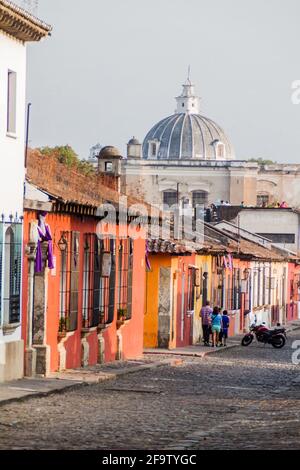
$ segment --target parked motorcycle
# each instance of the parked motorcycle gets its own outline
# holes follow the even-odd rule
[[[248,347],[253,341],[255,337],[259,343],[270,344],[275,348],[280,349],[285,346],[287,338],[286,329],[282,327],[278,327],[275,329],[269,329],[264,325],[259,325],[253,324],[250,329],[250,332],[243,338],[242,342],[242,346]]]

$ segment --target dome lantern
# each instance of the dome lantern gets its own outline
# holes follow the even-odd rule
[[[141,153],[142,146],[140,142],[134,137],[128,142],[127,147],[127,158],[141,158],[142,152]]]
[[[186,113],[199,114],[200,110],[200,98],[196,94],[195,89],[195,85],[191,81],[189,77],[183,86],[183,90],[180,96],[176,98],[177,104],[177,114]]]

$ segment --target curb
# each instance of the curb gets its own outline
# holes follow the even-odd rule
[[[121,370],[111,373],[104,373],[101,377],[101,371],[97,378],[91,381],[87,380],[74,380],[73,384],[68,384],[63,387],[55,388],[51,390],[40,392],[33,392],[21,397],[14,397],[4,400],[0,401],[0,407],[14,403],[20,403],[28,401],[35,398],[42,398],[47,397],[53,395],[57,395],[66,393],[70,391],[76,390],[80,388],[95,385],[104,382],[113,380],[117,380],[119,377],[127,375],[136,373],[147,370],[160,368],[169,366],[174,367],[182,365],[183,361],[179,359],[173,359],[171,360],[165,360],[160,362],[147,364],[129,368],[125,368]],[[66,379],[61,379],[57,378],[60,383]],[[43,379],[46,381],[48,379]]]
[[[180,352],[175,350],[163,351],[158,351],[160,350],[150,352],[146,351],[143,353],[146,355],[160,356],[161,355],[165,356],[167,355],[171,356],[184,357],[194,357],[203,358],[211,354],[219,354],[231,349],[235,348],[240,346],[240,342],[235,344],[231,344],[226,347],[221,348],[211,349],[207,348],[207,351],[197,352]]]

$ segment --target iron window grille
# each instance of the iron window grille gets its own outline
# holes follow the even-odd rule
[[[80,270],[79,261],[80,247],[79,232],[64,232],[62,235],[66,241],[66,249],[61,251],[60,283],[60,324],[59,328],[61,332],[65,330],[71,332],[76,330],[78,325],[78,305],[79,283],[79,276]]]
[[[208,298],[208,282],[209,274],[208,272],[204,272],[202,276],[202,303],[203,307],[204,307],[209,299]]]
[[[129,238],[125,239],[121,239],[119,246],[118,274],[118,317],[124,317],[127,319],[131,319],[132,315],[132,291],[133,269],[133,240]]]
[[[195,286],[196,276],[196,272],[195,268],[189,268],[188,275],[188,311],[192,312],[195,308]]]
[[[170,208],[178,204],[178,193],[175,191],[165,191],[163,194],[163,203],[166,207]]]
[[[213,292],[213,303],[219,307],[223,307],[224,305],[224,276],[223,272],[218,272],[218,273],[214,275],[215,287],[214,285]]]
[[[83,293],[83,328],[95,327],[101,324],[110,324],[113,322],[115,301],[115,277],[116,273],[115,266],[115,241],[108,238],[100,240],[96,234],[85,234],[84,247]],[[104,268],[104,260],[109,267]]]
[[[21,304],[20,300],[21,294],[21,282],[22,260],[22,223],[18,222],[9,224],[1,222],[0,225],[0,322],[3,323],[15,324],[20,322],[20,314]]]
[[[194,191],[193,194],[193,208],[196,208],[200,206],[207,206],[208,202],[208,193],[204,191]]]

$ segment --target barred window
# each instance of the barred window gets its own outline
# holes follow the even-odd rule
[[[195,286],[196,272],[195,268],[189,268],[188,275],[188,311],[194,311],[195,307]]]
[[[61,250],[60,290],[60,331],[74,331],[77,329],[78,321],[78,301],[79,279],[79,252],[80,248],[79,237],[79,232],[65,232],[61,234],[65,242],[65,249]]]
[[[98,326],[100,324],[108,324],[112,323],[114,316],[114,307],[115,303],[114,299],[115,287],[115,241],[107,238],[102,240],[98,238],[96,234],[85,234],[84,255],[83,288],[83,326],[85,328]]]
[[[241,307],[241,295],[240,290],[241,292],[241,274],[240,269],[234,269],[234,283],[233,302],[233,309],[235,310],[239,310]]]
[[[213,304],[217,306],[222,307],[224,306],[224,281],[225,283],[223,272],[218,272],[218,273],[214,275],[214,287],[212,290],[212,298]]]
[[[202,278],[202,305],[205,306],[208,300],[208,282],[209,274],[208,272],[204,272]]]
[[[118,315],[126,317],[126,319],[130,319],[132,316],[132,287],[133,265],[133,239],[120,239],[119,249],[118,282]]]
[[[270,196],[268,195],[258,195],[257,198],[257,206],[260,207],[267,207],[269,205],[270,201]]]
[[[20,322],[20,306],[21,284],[22,252],[22,223],[17,223],[9,224],[1,223],[0,226],[0,307],[0,318],[1,322],[12,324]]]
[[[165,191],[163,194],[163,204],[166,206],[171,207],[178,204],[178,193],[175,191]]]
[[[193,208],[195,208],[198,206],[207,206],[208,204],[208,193],[204,191],[194,191],[193,194]]]

